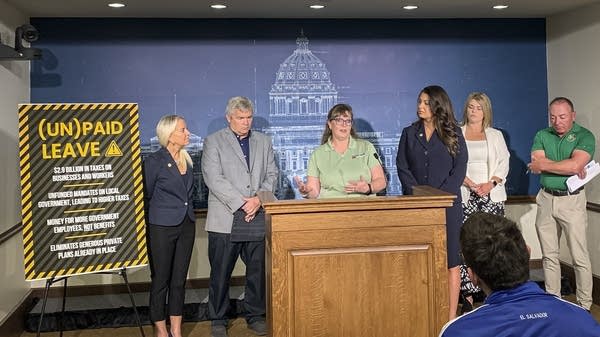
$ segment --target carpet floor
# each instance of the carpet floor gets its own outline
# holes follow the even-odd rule
[[[80,310],[92,307],[106,309],[124,307],[130,307],[129,297],[125,294],[120,295],[88,296],[81,298],[67,298],[67,310]],[[142,336],[138,326],[127,326],[129,327],[98,328],[63,331],[63,337],[131,337]],[[195,321],[183,323],[183,337],[210,337],[210,321]],[[237,318],[231,321],[228,330],[229,337],[251,337],[255,336],[247,327],[244,318]],[[198,303],[205,305],[208,299],[208,293],[206,289],[186,290],[186,303]],[[232,287],[230,294],[233,302],[243,299],[243,287]],[[49,299],[46,312],[56,312],[60,310],[60,299]],[[147,294],[141,293],[135,293],[135,301],[138,306],[147,306]],[[600,323],[600,306],[594,304],[590,310],[593,317]],[[153,337],[153,330],[151,325],[145,324],[143,328],[146,337]],[[50,337],[59,336],[59,332],[42,332],[41,337]],[[539,270],[532,270],[531,280],[540,280]],[[36,337],[36,332],[24,332],[20,337]],[[41,302],[31,310],[34,315],[41,311]],[[567,301],[575,302],[575,294],[564,296]],[[196,317],[200,316],[195,312]]]

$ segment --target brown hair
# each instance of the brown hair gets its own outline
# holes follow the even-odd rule
[[[335,105],[329,110],[327,120],[325,124],[325,129],[322,136],[321,145],[327,143],[331,136],[332,132],[328,122],[331,121],[340,116],[348,116],[353,120],[353,112],[351,106],[347,104],[341,103]],[[358,135],[357,135],[353,125],[351,126],[350,135],[354,138],[358,138]]]

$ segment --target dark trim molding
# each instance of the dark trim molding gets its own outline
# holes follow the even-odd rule
[[[525,195],[521,195],[523,196],[508,196],[507,200],[506,200],[505,204],[522,204],[535,203],[535,196]]]
[[[127,293],[127,288],[125,284],[120,283],[118,284],[84,285],[82,286],[68,286],[67,293],[67,298],[73,296],[103,295]],[[186,283],[186,289],[193,289],[208,288],[209,284],[209,279],[205,278],[200,279],[188,279]],[[150,288],[150,282],[129,283],[132,292],[148,292]],[[57,282],[57,285],[49,289],[48,297],[51,298],[62,297],[62,282]],[[42,288],[32,288],[28,297],[42,299],[45,288],[41,287]],[[233,286],[243,286],[245,283],[245,276],[235,276],[231,278],[230,285]]]
[[[506,200],[505,204],[520,204],[535,203],[535,196],[508,196],[507,200]],[[600,213],[600,203],[588,202],[587,203],[587,210],[592,212],[599,213]]]
[[[207,212],[207,208],[202,208],[204,209],[195,209],[194,212],[196,217],[202,218],[206,218]]]
[[[14,310],[10,313],[8,315],[6,319],[0,326],[0,331],[2,331],[2,336],[7,337],[20,337],[23,333],[25,329],[25,319],[28,312],[34,307],[38,300],[32,297],[30,292]]]
[[[541,259],[532,259],[531,261],[530,259],[529,265],[530,269],[541,269],[543,268],[542,261]]]
[[[0,245],[2,245],[2,244],[13,236],[21,232],[22,230],[22,222],[18,223],[12,227],[1,233],[0,234]]]
[[[587,205],[587,210],[590,211],[598,213],[600,213],[600,204],[596,203],[588,202]]]

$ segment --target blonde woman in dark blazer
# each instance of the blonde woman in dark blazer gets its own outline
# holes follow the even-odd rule
[[[463,112],[463,121],[461,129],[466,141],[469,157],[467,165],[467,173],[461,188],[463,211],[465,220],[472,214],[476,212],[484,212],[504,216],[504,203],[507,198],[505,184],[509,169],[509,159],[510,155],[503,136],[499,130],[492,128],[492,108],[490,99],[485,93],[474,92],[467,97]],[[461,268],[461,289],[464,300],[463,311],[469,311],[473,301],[472,295],[482,290],[474,286],[470,280],[464,264]]]
[[[176,115],[169,115],[161,118],[157,125],[156,130],[161,148],[147,157],[144,162],[145,203],[147,214],[148,247],[151,272],[151,285],[149,303],[149,312],[150,320],[155,325],[155,337],[181,337],[182,314],[185,294],[185,286],[195,235],[195,220],[192,199],[194,185],[191,158],[184,148],[189,142],[189,132],[183,119]],[[166,319],[167,314],[170,320],[170,331],[167,330]]]

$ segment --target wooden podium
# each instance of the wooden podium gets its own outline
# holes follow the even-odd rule
[[[436,336],[448,318],[448,293],[445,220],[445,208],[451,206],[455,196],[429,187],[418,187],[413,196],[382,197],[370,197],[347,199],[298,200],[264,202],[267,228],[266,248],[267,292],[267,317],[270,335],[274,337],[353,337]]]

